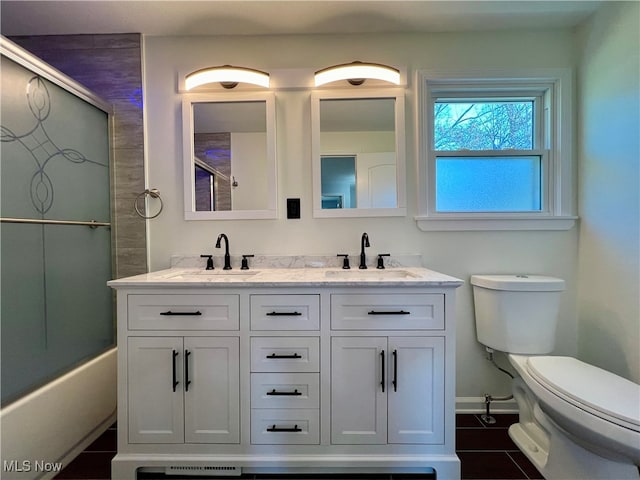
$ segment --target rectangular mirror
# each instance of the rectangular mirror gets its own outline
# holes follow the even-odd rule
[[[224,95],[188,95],[183,101],[184,192],[186,220],[230,219],[252,219],[277,218],[275,131],[275,98],[273,93],[235,93]]]
[[[404,95],[401,89],[368,89],[370,90],[326,91],[312,92],[312,144],[314,196],[314,217],[402,216],[406,214],[405,193],[404,130]]]

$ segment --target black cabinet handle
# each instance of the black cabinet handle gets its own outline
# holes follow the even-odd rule
[[[185,350],[185,391],[189,391],[189,386],[191,382],[189,378],[189,356],[191,355],[191,351]]]
[[[191,312],[173,312],[171,310],[164,312],[160,312],[160,315],[167,316],[199,316],[203,314],[199,311]]]
[[[397,386],[398,382],[397,381],[397,377],[398,359],[397,350],[394,350],[392,354],[394,359],[394,377],[392,382],[395,393],[397,390]]]
[[[373,310],[368,312],[368,315],[410,315],[410,312],[402,310],[396,311],[375,311]]]
[[[303,314],[301,313],[296,311],[290,312],[277,312],[274,311],[266,313],[266,316],[300,316]]]
[[[176,388],[179,383],[177,380],[177,371],[176,360],[178,355],[177,351],[173,350],[172,357],[172,386],[173,392],[176,392]]]
[[[382,379],[381,383],[382,391],[383,393],[385,390],[385,353],[383,349],[381,352],[381,365]]]
[[[267,428],[268,433],[269,432],[302,432],[302,428],[301,430],[296,423],[293,428],[289,427],[277,427],[275,424],[271,427]]]
[[[272,355],[267,355],[266,358],[271,359],[299,359],[303,357],[297,353],[285,355],[278,355],[274,353],[270,354]]]
[[[266,395],[273,396],[300,396],[303,394],[300,392],[296,389],[292,392],[288,391],[278,391],[274,389],[271,390],[273,391],[266,392]]]

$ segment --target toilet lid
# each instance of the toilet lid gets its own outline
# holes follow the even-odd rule
[[[589,407],[596,415],[610,418],[612,422],[621,421],[626,422],[636,429],[640,428],[640,385],[612,373],[570,357],[552,356],[529,357],[527,366],[530,373],[549,390],[558,393],[579,407]]]

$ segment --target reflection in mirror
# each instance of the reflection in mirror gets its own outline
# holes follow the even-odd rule
[[[321,175],[322,209],[356,208],[356,155],[321,155]]]
[[[404,151],[400,146],[404,142],[403,109],[403,96],[395,90],[392,94],[387,90],[380,90],[379,93],[369,92],[366,97],[354,98],[352,90],[341,95],[334,92],[321,93],[317,92],[313,94],[313,130],[312,135],[314,162],[314,215],[318,217],[329,216],[384,216],[405,214],[403,182],[397,181],[404,178]]]
[[[235,99],[231,100],[207,97],[202,97],[201,101],[185,100],[183,106],[185,153],[185,219],[236,218],[275,218],[275,143],[273,111],[273,97]]]
[[[220,211],[236,209],[257,209],[266,204],[267,188],[263,181],[266,171],[266,106],[264,102],[208,102],[193,104],[194,130],[195,205],[197,211]],[[242,178],[242,187],[235,177]],[[242,176],[241,171],[247,172]]]

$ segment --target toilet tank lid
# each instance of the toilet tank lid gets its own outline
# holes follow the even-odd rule
[[[540,275],[512,274],[506,275],[471,275],[471,284],[489,289],[511,291],[563,291],[565,288],[565,281],[561,279],[553,277]]]

